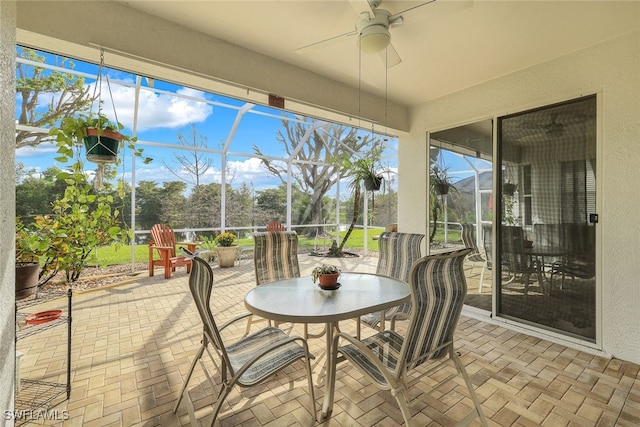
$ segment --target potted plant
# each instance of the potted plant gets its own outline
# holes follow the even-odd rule
[[[457,192],[456,188],[452,183],[448,174],[448,169],[445,167],[437,163],[432,163],[430,170],[430,177],[429,179],[431,191],[430,199],[431,211],[431,220],[433,224],[430,235],[430,243],[433,242],[436,232],[439,213],[444,213],[443,211],[445,208],[444,198],[450,191]]]
[[[508,163],[504,171],[505,177],[505,181],[502,186],[502,190],[503,194],[509,196],[513,196],[517,189],[517,185],[513,181],[514,171],[512,170],[517,167]]]
[[[16,223],[15,248],[15,299],[22,299],[34,294],[38,284],[40,267],[39,262],[39,257],[45,253],[49,247],[49,243],[46,238],[36,231],[27,229],[21,221],[17,218]]]
[[[503,194],[507,196],[512,196],[514,195],[517,188],[516,184],[509,182],[507,182],[502,185]]]
[[[211,236],[202,235],[197,238],[199,242],[199,246],[204,250],[202,251],[196,251],[200,257],[207,260],[210,263],[214,261],[216,256],[216,241],[215,237]]]
[[[82,114],[62,119],[59,127],[55,127],[50,130],[50,134],[56,137],[58,152],[65,159],[73,157],[72,146],[85,144],[87,160],[97,163],[118,163],[118,151],[126,143],[136,156],[142,157],[143,149],[137,148],[134,143],[138,140],[120,132],[124,127],[121,123],[112,121],[102,113],[95,114]],[[150,162],[151,158],[142,158],[145,164]]]
[[[319,286],[323,289],[337,289],[339,286],[337,281],[342,271],[337,266],[326,264],[322,264],[313,269],[311,275],[314,283],[319,282]]]
[[[437,195],[447,195],[450,189],[457,190],[453,185],[448,174],[448,169],[437,164],[433,164],[430,170],[430,180],[431,186]]]
[[[383,176],[378,173],[378,161],[380,157],[381,148],[375,148],[365,154],[365,157],[360,158],[352,162],[350,157],[339,159],[345,175],[350,177],[349,187],[353,193],[354,207],[351,223],[340,244],[341,245],[333,245],[329,252],[330,256],[342,256],[344,247],[352,232],[355,227],[358,218],[360,214],[361,186],[362,182],[367,190],[372,192],[372,197],[371,210],[375,210],[375,201],[373,197],[373,191],[379,190],[383,181]]]
[[[377,172],[376,163],[374,159],[366,158],[361,158],[351,164],[350,173],[353,182],[363,182],[367,191],[378,191],[380,188],[383,180],[383,176]]]
[[[235,234],[228,232],[223,232],[216,237],[216,249],[219,267],[224,268],[232,267],[234,266],[237,253],[237,243]]]

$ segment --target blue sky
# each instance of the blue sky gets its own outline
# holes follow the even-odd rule
[[[137,133],[140,144],[145,150],[145,156],[153,157],[153,163],[144,166],[139,160],[136,165],[136,181],[149,180],[159,182],[178,180],[168,167],[180,174],[179,165],[174,154],[177,150],[143,146],[148,140],[155,143],[178,144],[178,134],[183,134],[188,141],[192,140],[192,123],[196,128],[198,136],[206,138],[207,146],[212,149],[220,149],[227,139],[239,107],[246,102],[156,80],[151,82],[143,77],[139,99]],[[253,153],[252,145],[258,145],[264,154],[279,157],[285,155],[281,144],[276,141],[276,131],[282,127],[280,117],[288,113],[262,106],[255,106],[253,111],[269,114],[276,117],[250,113],[245,115],[232,141],[230,152]],[[135,76],[121,71],[109,69],[105,66],[102,75],[101,93],[103,113],[113,119],[115,115],[130,134],[134,123],[135,97]],[[279,180],[269,175],[258,159],[245,156],[229,156],[228,167],[233,185],[239,185],[244,182],[258,189],[279,184]],[[41,144],[36,148],[27,147],[16,150],[16,161],[24,163],[29,167],[43,170],[53,165],[63,167],[55,161],[55,147],[51,144]],[[212,168],[206,173],[205,182],[220,182],[220,156],[214,156]],[[76,71],[96,75],[99,69],[97,65],[74,61]],[[123,161],[122,173],[128,181],[130,175],[131,163],[130,156]],[[93,94],[96,89],[95,79],[86,77],[85,81]],[[47,63],[59,64],[61,59],[45,53]],[[228,105],[233,108],[225,108],[218,104]],[[51,101],[43,98],[42,103]],[[180,150],[183,155],[189,152]],[[95,104],[93,111],[98,110]]]
[[[195,125],[199,140],[204,137],[209,148],[221,150],[228,137],[239,108],[246,102],[161,81],[142,78],[138,110],[137,136],[145,151],[145,155],[154,159],[151,164],[136,163],[136,181],[148,180],[160,183],[177,180],[175,174],[181,173],[175,153],[188,154],[188,152],[143,145],[148,142],[178,145],[178,135],[182,134],[187,141],[192,141],[192,125]],[[276,133],[282,126],[279,117],[292,116],[284,111],[256,105],[250,113],[245,115],[232,140],[230,152],[253,153],[253,145],[258,145],[264,154],[277,157],[285,155],[281,144],[276,141]],[[113,119],[117,117],[131,135],[134,122],[135,98],[135,75],[104,66],[101,93],[103,113]],[[258,190],[280,184],[279,180],[268,173],[259,159],[248,156],[228,156],[228,179],[234,187],[245,182]],[[36,148],[26,147],[16,150],[16,161],[24,163],[30,168],[42,170],[54,165],[64,167],[54,160],[56,148],[53,144],[41,144]],[[443,158],[454,182],[470,175],[471,166],[459,156],[445,153]],[[219,156],[214,154],[212,166],[205,175],[203,182],[220,182],[221,168]],[[95,76],[99,70],[98,65],[74,61],[74,70]],[[119,175],[130,181],[131,161],[129,156],[122,165]],[[95,79],[91,77],[84,77],[92,94],[97,90]],[[47,63],[60,64],[59,58],[45,53]],[[392,148],[384,154],[394,156],[397,140],[392,139]],[[476,161],[477,167],[486,167],[487,163]],[[396,161],[391,164],[392,170],[397,170]],[[456,173],[461,170],[467,173]]]

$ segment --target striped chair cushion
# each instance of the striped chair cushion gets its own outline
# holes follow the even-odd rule
[[[281,330],[274,327],[268,327],[245,337],[230,345],[225,345],[222,339],[213,314],[211,310],[210,301],[213,285],[213,273],[209,265],[202,258],[195,257],[192,270],[189,279],[190,289],[203,322],[205,338],[210,340],[219,353],[223,360],[228,360],[232,376],[249,361],[253,358],[255,354],[280,341],[290,337]],[[260,382],[279,370],[297,360],[305,357],[305,352],[302,346],[295,342],[290,342],[270,352],[261,358],[241,375],[238,381],[241,385],[249,386]]]
[[[468,260],[475,262],[484,262],[484,259],[480,253],[477,245],[475,229],[473,224],[469,223],[461,223],[462,229],[461,235],[464,246],[471,249],[471,252],[468,257]]]
[[[414,262],[421,258],[421,243],[424,238],[423,234],[402,233],[392,232],[383,232],[379,238],[379,257],[376,272],[376,274],[392,277],[407,282],[409,278],[409,273]],[[380,313],[371,313],[361,317],[361,321],[375,328],[380,321]],[[410,304],[404,304],[404,305],[390,309],[385,312],[385,317],[389,317],[398,312],[408,313],[410,310]]]
[[[423,262],[417,263],[411,273],[412,310],[411,319],[406,335],[407,347],[405,359],[407,364],[406,368],[410,369],[424,362],[423,357],[444,344],[453,340],[454,331],[462,309],[467,291],[466,279],[463,270],[464,259],[470,252],[469,248],[426,257]],[[430,355],[429,359],[442,357],[446,351],[442,350]]]
[[[257,285],[268,283],[279,280],[296,277],[300,277],[300,270],[298,260],[298,238],[296,232],[276,231],[271,232],[260,232],[254,233],[254,265]]]
[[[304,358],[305,354],[303,347],[295,342],[291,342],[272,351],[261,358],[241,375],[238,381],[241,385],[248,386],[256,384],[278,371],[299,359]],[[289,337],[280,329],[273,327],[267,327],[257,332],[247,336],[235,343],[226,347],[227,354],[231,364],[233,372],[237,372],[243,366],[258,352],[263,350],[269,346]]]
[[[471,251],[467,248],[460,250],[424,257],[414,264],[409,276],[413,306],[410,316],[410,322],[404,337],[392,331],[382,331],[362,341],[377,357],[395,378],[400,378],[406,370],[416,367],[428,360],[442,357],[446,353],[446,348],[435,350],[452,340],[467,290],[466,281],[463,269],[463,261]],[[383,376],[373,363],[354,345],[338,347],[338,351],[368,374],[382,387],[387,385]]]

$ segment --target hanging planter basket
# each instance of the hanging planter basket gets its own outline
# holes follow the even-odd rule
[[[440,195],[444,195],[448,194],[449,190],[449,185],[447,184],[442,183],[438,183],[434,185],[434,187],[436,194]]]
[[[372,176],[364,179],[364,184],[367,191],[379,191],[382,183],[382,176]]]
[[[117,161],[118,151],[124,137],[120,133],[108,130],[103,130],[99,132],[97,128],[87,128],[86,131],[87,136],[84,137],[84,141],[86,150],[86,156],[87,160],[97,163],[114,163]]]
[[[509,196],[513,196],[516,190],[516,184],[510,183],[505,183],[502,188],[503,190],[503,194]]]

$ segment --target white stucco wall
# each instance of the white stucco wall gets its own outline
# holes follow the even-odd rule
[[[599,106],[597,175],[598,179],[597,209],[601,219],[597,227],[597,257],[601,326],[599,343],[603,351],[624,360],[640,363],[640,250],[640,191],[635,187],[640,180],[640,31],[630,34],[482,84],[414,108],[412,112],[411,136],[400,140],[399,158],[401,174],[399,197],[399,223],[408,229],[424,232],[426,213],[424,198],[416,197],[417,192],[426,195],[425,172],[427,161],[425,146],[427,131],[439,130],[489,117],[494,117],[585,95],[597,93]],[[415,179],[405,180],[405,173]]]
[[[15,303],[14,270],[15,256],[14,242],[15,236],[15,168],[14,163],[15,141],[15,32],[16,6],[13,1],[0,1],[0,145],[4,154],[0,157],[0,243],[0,303],[0,425],[13,426],[13,420],[5,420],[5,411],[12,411],[14,407],[15,330],[15,316],[14,311]]]

